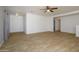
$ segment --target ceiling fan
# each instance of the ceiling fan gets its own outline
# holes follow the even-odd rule
[[[51,8],[48,6],[46,6],[46,9],[39,9],[41,10],[45,10],[45,12],[54,12],[55,9],[59,9],[57,7]]]

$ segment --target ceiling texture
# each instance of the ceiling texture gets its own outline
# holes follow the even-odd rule
[[[55,12],[46,12],[45,14],[44,10],[39,10],[41,9],[45,9],[47,7],[45,6],[7,6],[8,12],[12,14],[17,14],[15,13],[23,14],[23,15],[27,13],[28,12],[39,14],[46,15],[56,15],[66,13],[75,11],[79,10],[79,6],[49,6],[50,8],[57,7],[59,9],[55,10],[53,11]]]

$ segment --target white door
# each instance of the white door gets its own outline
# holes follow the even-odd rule
[[[23,16],[21,16],[11,15],[10,18],[10,32],[23,32],[24,31],[23,28]]]

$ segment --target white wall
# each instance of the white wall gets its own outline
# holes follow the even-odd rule
[[[5,20],[4,15],[4,8],[2,7],[0,7],[0,48],[3,43],[4,41],[4,18]]]
[[[45,16],[31,13],[27,13],[26,16],[26,27],[27,31],[26,29],[26,34],[34,33],[41,32],[51,31],[51,26],[50,22],[51,18],[50,16]]]
[[[23,32],[24,30],[24,29],[23,26],[24,28],[23,23],[23,16],[10,15],[10,32]]]
[[[9,30],[10,24],[10,18],[8,13],[6,11],[5,13],[5,17],[4,24],[4,28],[5,36],[4,34],[5,38],[3,39],[7,40],[9,36],[9,34],[10,30],[9,32],[10,28]]]
[[[73,14],[75,15],[70,15],[61,17],[61,32],[65,32],[74,33],[76,32],[76,24],[78,24],[79,26],[79,14]]]
[[[54,32],[54,17],[51,17],[50,15],[50,22],[49,20],[50,27],[50,31],[53,32]]]

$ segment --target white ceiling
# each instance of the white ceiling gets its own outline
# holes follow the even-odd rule
[[[55,15],[59,14],[66,13],[74,11],[79,10],[79,6],[49,6],[52,7],[58,7],[58,9],[57,10],[53,10],[55,11],[51,13],[50,11],[50,13],[46,13],[42,10],[39,9],[45,9],[47,7],[45,6],[8,6],[7,8],[9,13],[16,14],[14,13],[24,14],[28,12],[40,14],[41,14],[45,15],[43,14],[48,15]]]

